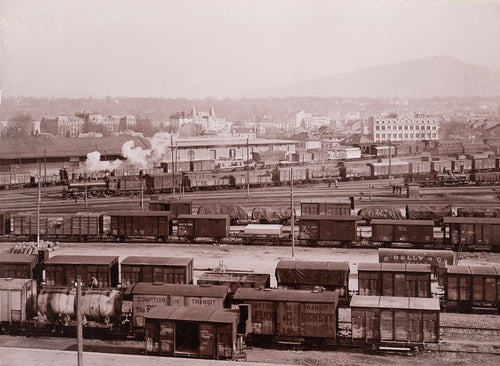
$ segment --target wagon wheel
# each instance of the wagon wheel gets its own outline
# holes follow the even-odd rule
[[[88,193],[88,197],[91,198],[97,198],[99,196],[99,192],[97,191],[91,191]]]
[[[106,198],[111,196],[111,192],[107,191],[102,191],[102,197],[105,197]]]
[[[76,194],[77,198],[79,199],[83,199],[85,198],[85,194],[82,192],[80,192]]]
[[[73,193],[70,192],[66,192],[64,196],[66,200],[69,200],[73,198]]]

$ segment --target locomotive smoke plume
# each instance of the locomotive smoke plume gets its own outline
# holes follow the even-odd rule
[[[87,154],[86,167],[86,171],[91,172],[103,171],[107,170],[110,171],[114,170],[118,168],[122,165],[122,161],[117,159],[113,162],[105,161],[100,161],[101,155],[99,151],[95,151]]]
[[[126,158],[129,164],[143,168],[149,168],[153,167],[155,163],[162,161],[164,156],[171,147],[171,137],[178,137],[167,133],[156,133],[150,141],[151,143],[151,149],[144,149],[140,147],[135,147],[134,141],[131,140],[124,143],[122,147],[122,156]]]

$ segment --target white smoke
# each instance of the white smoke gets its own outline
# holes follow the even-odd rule
[[[85,170],[89,172],[95,172],[109,170],[107,171],[112,171],[119,168],[123,162],[118,159],[112,162],[108,161],[101,161],[101,155],[99,151],[95,151],[87,154],[87,159],[85,165]]]
[[[122,156],[126,158],[129,164],[143,168],[150,168],[164,159],[164,155],[171,149],[171,143],[173,135],[166,133],[156,133],[150,141],[151,143],[151,149],[144,149],[140,147],[135,147],[134,141],[132,140],[125,142],[122,147]]]

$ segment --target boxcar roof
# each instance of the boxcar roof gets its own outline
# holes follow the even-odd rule
[[[409,309],[426,310],[431,310],[440,311],[440,307],[439,300],[434,298],[425,298],[413,297],[409,298],[410,303]]]
[[[493,218],[473,217],[444,217],[443,220],[444,223],[461,223],[468,224],[466,223],[477,224],[500,224],[500,218]]]
[[[406,263],[406,272],[418,272],[431,273],[431,268],[430,264],[420,264],[410,263]]]
[[[318,204],[327,203],[342,204],[346,204],[350,205],[350,201],[348,200],[342,200],[330,198],[326,198],[328,199],[307,199],[301,200],[301,204],[304,203],[311,203]]]
[[[144,265],[167,266],[185,266],[192,262],[194,258],[172,257],[158,257],[136,256],[130,256],[121,261],[121,265]]]
[[[226,297],[230,290],[228,286],[222,285],[194,285],[178,284],[156,283],[141,282],[127,289],[126,293],[134,295],[166,295],[189,296],[201,296],[222,298]]]
[[[234,310],[222,309],[209,309],[188,307],[167,306],[163,307],[157,307],[148,312],[145,316],[145,318],[152,319],[176,320],[185,321],[218,323],[234,323],[238,317],[238,312]]]
[[[471,272],[469,266],[448,266],[447,269],[447,273],[450,274],[470,274]]]
[[[404,263],[382,263],[381,266],[381,271],[385,271],[389,272],[393,271],[404,272],[406,271],[406,264]]]
[[[272,289],[241,288],[238,288],[234,296],[234,300],[251,300],[274,301],[286,301],[307,302],[318,303],[316,302],[338,303],[338,293],[330,291],[318,292],[304,290]]]
[[[187,219],[191,218],[210,219],[229,219],[231,215],[225,214],[182,214],[177,216],[177,219]]]
[[[37,255],[31,254],[15,254],[3,253],[0,257],[0,263],[36,263],[37,261]]]
[[[454,258],[454,252],[450,250],[433,250],[411,249],[405,249],[383,248],[378,248],[379,256],[392,255],[412,255],[417,256],[448,257]]]
[[[303,269],[318,270],[337,271],[339,270],[344,271],[349,270],[349,262],[340,262],[320,261],[282,260],[280,260],[277,265],[276,269],[295,269],[299,270]]]
[[[358,267],[358,272],[361,271],[380,271],[381,267],[381,263],[359,263],[357,269]]]
[[[180,203],[182,204],[187,203],[192,204],[193,201],[192,200],[180,199],[170,199],[165,198],[161,199],[152,199],[151,198],[150,203]],[[171,177],[171,174],[170,175]]]
[[[300,217],[300,221],[312,220],[331,221],[357,221],[361,220],[361,217],[356,215],[301,215]]]
[[[8,278],[0,278],[0,289],[5,290],[16,290],[21,288],[28,282],[29,282],[34,280],[28,279]]]
[[[379,296],[371,296],[357,295],[353,295],[351,299],[350,306],[353,307],[378,307],[379,303]]]
[[[469,266],[470,270],[473,275],[477,275],[496,276],[497,274],[495,268],[491,266]]]
[[[398,220],[378,219],[374,219],[370,221],[371,225],[388,225],[409,226],[434,226],[434,221],[432,220]]]
[[[111,265],[118,261],[118,256],[93,256],[71,255],[57,255],[46,260],[45,264],[83,264],[106,265]]]
[[[105,213],[106,215],[113,216],[146,216],[150,217],[159,216],[169,216],[171,215],[170,211],[145,211],[145,212],[136,210],[138,211],[123,211],[109,212]]]
[[[210,281],[233,282],[253,282],[257,280],[266,280],[271,277],[269,274],[257,273],[251,273],[229,272],[205,272],[199,277],[198,281]]]

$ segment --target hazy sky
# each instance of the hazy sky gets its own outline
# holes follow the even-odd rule
[[[365,67],[393,63],[431,56],[448,55],[463,61],[492,68],[500,68],[500,2],[434,1],[381,1],[233,0],[132,0],[32,0],[0,0],[0,89],[5,88],[4,96],[30,95],[37,96],[153,96],[176,97],[233,96],[248,90],[316,78],[355,70]]]

